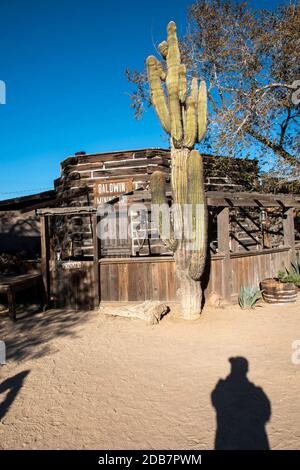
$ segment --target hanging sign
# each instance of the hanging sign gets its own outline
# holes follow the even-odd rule
[[[133,184],[132,179],[112,179],[108,180],[104,180],[94,183],[94,206],[99,206],[99,205],[108,201],[118,196],[132,191],[133,189]]]
[[[65,270],[81,269],[83,266],[81,261],[66,261],[68,262],[63,262],[61,265],[62,269]]]

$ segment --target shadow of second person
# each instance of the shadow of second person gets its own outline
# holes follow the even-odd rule
[[[265,426],[271,415],[271,405],[269,400],[262,388],[258,387],[248,380],[247,374],[248,370],[248,361],[243,357],[233,357],[228,359],[231,365],[231,370],[229,375],[224,379],[220,379],[211,395],[212,403],[216,411],[217,423],[217,427],[215,441],[215,449],[220,450],[265,450],[269,449],[269,444]]]

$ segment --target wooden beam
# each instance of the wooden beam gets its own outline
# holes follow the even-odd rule
[[[290,208],[284,212],[283,221],[284,243],[286,246],[290,247],[290,261],[293,261],[296,255],[295,244],[295,236],[294,215],[294,208]]]
[[[61,167],[64,168],[70,164],[76,163],[97,162],[101,162],[109,160],[129,160],[145,156],[149,158],[158,156],[162,156],[166,158],[170,158],[170,149],[155,148],[137,149],[122,151],[106,152],[102,153],[88,154],[75,156],[71,156],[61,162]]]
[[[41,223],[41,271],[43,279],[43,283],[47,305],[51,304],[50,303],[50,283],[49,260],[50,256],[49,233],[49,222],[47,216],[41,216],[40,225]]]
[[[230,239],[230,229],[229,208],[227,207],[223,207],[217,216],[218,247],[218,252],[224,256],[222,263],[222,274],[221,278],[223,282],[223,293],[218,293],[223,295],[225,299],[229,300],[231,296],[232,286],[232,273],[231,268],[230,249],[229,245]]]
[[[209,206],[218,207],[281,207],[285,208],[294,207],[300,207],[300,196],[280,195],[274,195],[254,193],[244,193],[246,192],[237,193],[213,191],[206,191],[207,202]],[[49,215],[72,214],[88,214],[96,212],[96,208],[89,206],[83,207],[68,207],[54,208],[36,209],[36,215]],[[141,192],[140,196],[148,199],[149,195],[149,192],[143,190],[144,194]],[[134,190],[132,194],[135,194],[139,195],[139,191],[142,191],[142,189]],[[167,196],[171,196],[171,192],[167,191]],[[118,198],[115,200],[110,201],[110,203],[116,202]]]
[[[252,251],[250,250],[245,252],[241,252],[231,253],[230,256],[231,259],[242,258],[256,257],[263,256],[267,254],[272,254],[288,252],[289,251],[289,247],[284,247],[280,248],[275,248],[258,250]]]
[[[214,191],[206,191],[207,202],[209,206],[220,207],[287,207],[300,207],[300,196],[296,195],[294,196],[282,194],[269,194],[238,192],[230,193],[232,192]]]
[[[101,298],[100,289],[100,268],[99,263],[100,257],[100,242],[97,233],[97,227],[98,219],[97,214],[93,214],[92,218],[93,238],[93,258],[94,280],[93,292],[94,302],[94,308],[98,310]]]
[[[287,201],[296,201],[300,202],[300,195],[295,194],[295,195],[286,194],[280,193],[276,194],[272,194],[253,192],[247,192],[243,191],[239,192],[235,192],[213,191],[207,191],[207,195],[211,197],[220,198],[229,197],[239,198],[254,199],[268,201],[274,201],[278,200]]]
[[[39,216],[54,215],[59,215],[78,214],[83,215],[87,214],[96,213],[97,209],[91,206],[85,206],[83,207],[68,207],[52,208],[40,209],[36,210],[36,214]]]

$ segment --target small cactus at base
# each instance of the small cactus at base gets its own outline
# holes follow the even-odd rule
[[[257,288],[255,287],[241,286],[238,300],[239,306],[243,309],[253,309],[255,308],[257,303],[261,298],[261,291]]]

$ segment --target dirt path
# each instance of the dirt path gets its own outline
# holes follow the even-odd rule
[[[4,339],[8,346],[8,364],[0,369],[0,448],[5,449],[80,449],[84,448],[213,449],[216,430],[216,414],[211,402],[211,394],[220,378],[225,378],[230,372],[229,357],[242,356],[249,361],[249,381],[262,388],[271,405],[271,417],[265,428],[272,449],[285,449],[300,448],[300,366],[291,362],[292,342],[300,339],[300,302],[296,305],[287,307],[264,307],[251,312],[242,311],[237,307],[222,309],[206,309],[200,321],[188,323],[174,317],[166,317],[159,325],[149,326],[141,321],[118,318],[104,318],[96,313],[71,313],[52,311],[22,320],[13,326],[5,319],[0,320],[0,339]],[[245,411],[245,400],[237,404],[230,401],[234,393],[229,392],[226,404],[221,396],[219,406],[236,408],[235,418],[240,422]],[[254,401],[251,406],[258,409],[263,406]],[[229,419],[228,432],[232,432],[233,423]]]

